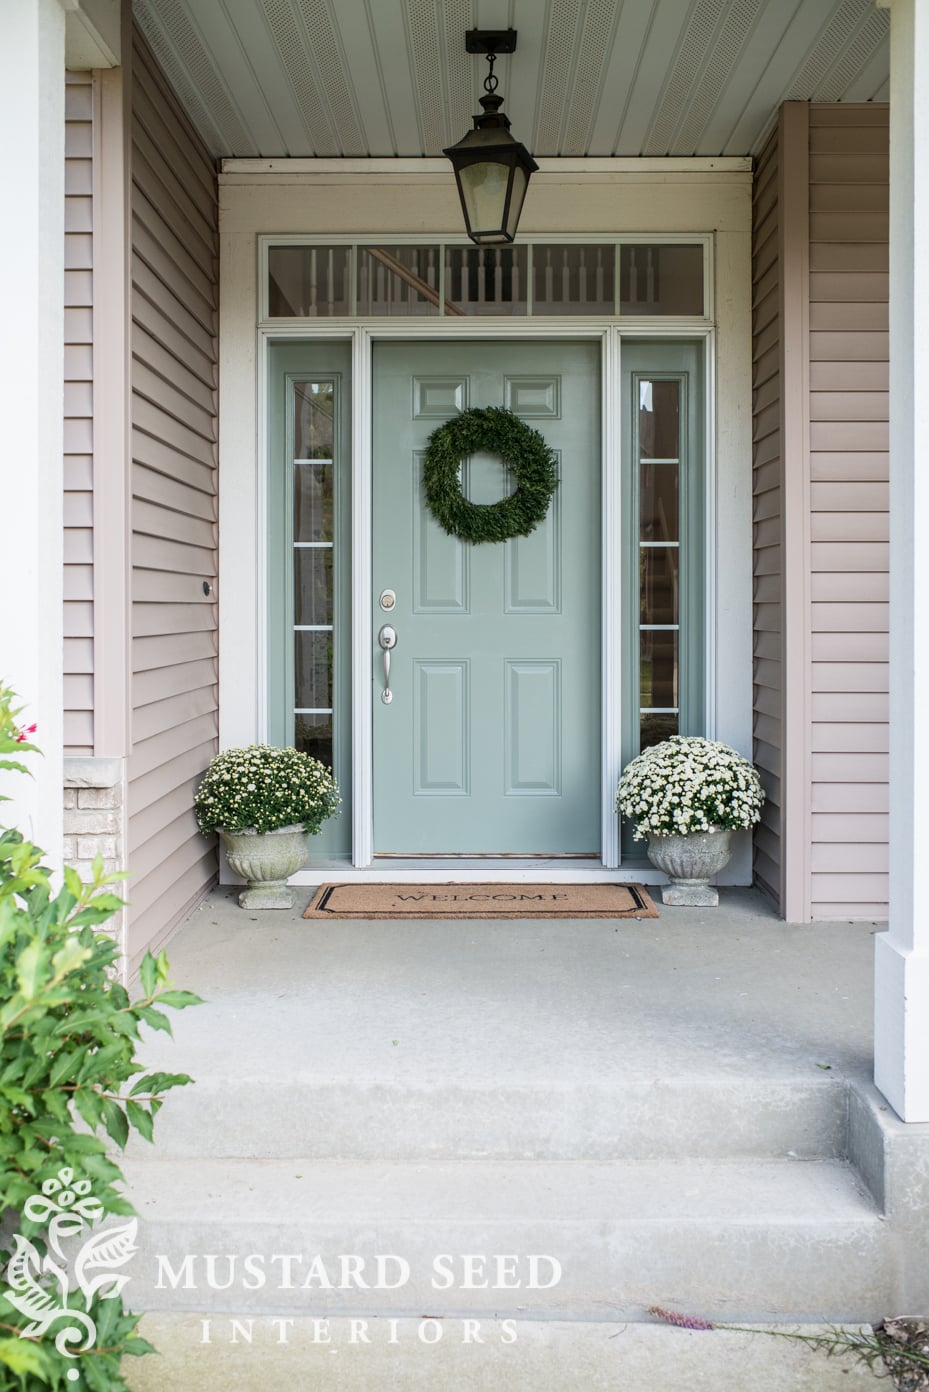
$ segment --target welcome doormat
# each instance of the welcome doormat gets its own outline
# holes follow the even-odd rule
[[[526,883],[418,883],[398,884],[376,883],[329,883],[319,886],[304,914],[305,919],[346,918],[350,919],[607,918],[658,918],[658,911],[643,885],[634,883],[548,884]]]

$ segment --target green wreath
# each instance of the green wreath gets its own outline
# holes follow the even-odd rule
[[[558,484],[555,457],[542,436],[511,411],[500,406],[468,410],[437,428],[429,438],[424,465],[424,484],[427,503],[434,516],[447,533],[474,544],[503,541],[516,536],[528,536],[547,514],[550,500]],[[504,464],[513,470],[517,483],[516,492],[492,504],[476,504],[465,498],[461,490],[460,469],[462,458],[482,450],[501,456]]]

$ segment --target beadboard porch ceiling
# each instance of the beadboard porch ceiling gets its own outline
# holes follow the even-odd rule
[[[469,127],[487,65],[464,51],[464,33],[471,27],[518,29],[517,52],[497,65],[514,134],[537,156],[743,156],[757,153],[773,114],[784,100],[863,102],[889,99],[889,14],[872,0],[133,0],[134,14],[196,127],[215,157],[410,157],[438,155]]]

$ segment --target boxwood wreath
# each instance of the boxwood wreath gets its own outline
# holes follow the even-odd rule
[[[505,407],[472,408],[438,427],[428,440],[424,466],[424,484],[427,503],[435,518],[447,533],[474,544],[505,541],[512,537],[528,536],[545,517],[558,482],[555,457],[542,435]],[[513,472],[517,483],[516,492],[492,504],[476,504],[467,499],[461,491],[460,470],[462,458],[479,451],[497,454]]]

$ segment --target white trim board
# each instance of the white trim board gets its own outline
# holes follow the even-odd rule
[[[251,179],[287,175],[299,176],[316,175],[355,179],[360,175],[367,179],[373,176],[404,181],[423,176],[438,177],[449,183],[452,175],[446,158],[341,158],[283,157],[279,158],[226,158],[221,161],[221,179],[230,180],[236,176]],[[581,175],[586,179],[592,176],[671,175],[729,176],[751,174],[754,165],[751,157],[540,157],[537,161],[541,176]]]
[[[395,867],[387,860],[376,860],[370,866],[358,867],[336,862],[311,866],[289,878],[290,887],[309,886],[335,881],[339,883],[450,883],[548,883],[555,884],[618,883],[640,883],[656,886],[665,882],[666,876],[648,865],[638,869],[612,869],[597,865],[587,870],[554,868],[542,859],[536,866],[519,865],[518,869],[499,864],[471,862],[464,868],[442,861],[438,868],[427,861],[414,867]],[[228,883],[243,883],[230,876]]]
[[[546,871],[547,875],[596,879],[620,866],[614,797],[621,761],[621,551],[614,540],[622,534],[619,477],[621,428],[620,369],[622,341],[656,338],[653,324],[634,330],[610,323],[573,320],[567,329],[563,320],[468,321],[463,335],[459,323],[432,319],[417,324],[366,322],[353,326],[352,470],[353,488],[352,537],[352,610],[353,868],[385,878],[401,877],[401,871],[373,858],[373,755],[371,705],[373,650],[371,557],[372,551],[371,393],[373,343],[380,341],[494,339],[509,342],[583,338],[601,342],[602,404],[602,578],[601,703],[602,715],[601,866],[595,869]],[[300,322],[299,330],[281,335],[277,326],[260,328],[262,375],[259,437],[267,443],[269,426],[266,384],[270,344],[275,341],[345,342],[345,328],[331,332],[330,321]],[[267,447],[265,443],[258,487],[256,556],[258,569],[257,602],[266,604],[265,583],[268,560],[265,524],[267,513]],[[715,331],[705,323],[663,321],[661,337],[671,340],[703,339],[706,345],[705,378],[709,392]],[[712,398],[706,397],[707,490],[711,514],[715,476],[710,453],[714,440]],[[259,717],[257,739],[267,738],[267,662],[258,662]],[[708,660],[705,700],[708,734],[716,733],[715,678],[712,662]],[[259,613],[258,633],[266,634],[266,614]],[[712,553],[708,553],[707,577],[715,575]],[[707,522],[708,540],[715,534],[715,519]],[[708,652],[716,652],[715,632],[708,643]],[[318,883],[316,869],[305,872],[313,877],[305,883]],[[716,590],[708,578],[707,595]]]
[[[220,738],[223,749],[264,738],[266,730],[264,496],[268,431],[266,384],[268,341],[323,337],[354,342],[353,428],[355,485],[353,602],[356,616],[356,688],[353,710],[353,750],[370,783],[371,727],[367,698],[372,674],[370,595],[370,494],[369,370],[372,338],[599,338],[605,342],[604,369],[618,387],[619,326],[613,320],[541,319],[402,322],[327,320],[259,323],[259,235],[282,226],[281,239],[329,240],[333,209],[304,198],[299,225],[291,219],[293,188],[279,193],[263,179],[242,179],[224,190],[221,222],[220,401]],[[646,223],[649,210],[667,209],[668,179],[655,203],[643,188],[636,189],[635,213],[623,224],[627,204],[613,204],[612,238],[633,232],[637,240],[688,240],[695,226],[717,227],[711,239],[715,272],[714,323],[709,320],[623,322],[622,334],[637,337],[704,338],[707,342],[708,569],[707,596],[710,618],[707,697],[708,731],[748,753],[751,748],[751,578],[750,185],[748,173],[738,172],[738,198],[716,217],[719,177],[687,178],[687,206]],[[355,815],[355,856],[364,868],[335,864],[305,872],[295,882],[309,884],[331,875],[424,878],[424,866],[406,872],[371,858],[369,791],[362,783]],[[338,230],[346,240],[362,240],[379,226],[382,200],[376,184],[367,185],[367,213],[354,205],[348,223],[369,222],[364,233]],[[751,880],[750,844],[739,845],[720,881],[744,885]],[[625,870],[575,867],[544,871],[553,881],[627,877]],[[388,234],[415,241],[456,240],[461,234],[411,230],[412,194],[405,202],[406,225]],[[512,878],[516,872],[508,865],[496,871],[469,869],[434,871],[438,878]],[[618,449],[616,413],[604,404],[604,457]],[[603,821],[616,822],[606,805],[616,780],[604,760]],[[604,233],[575,226],[570,237],[594,242]],[[631,870],[628,877],[649,881],[649,871]],[[611,737],[605,713],[604,738],[608,751]],[[581,180],[572,173],[572,199]],[[552,228],[525,233],[543,238]],[[604,623],[611,599],[604,593]],[[714,548],[714,534],[727,542]]]

